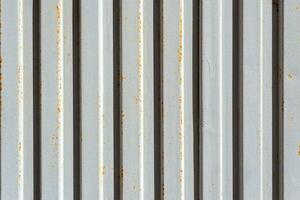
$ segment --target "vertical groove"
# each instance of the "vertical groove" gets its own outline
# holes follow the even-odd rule
[[[244,83],[243,76],[243,53],[244,55],[243,48],[243,29],[244,23],[243,25],[244,18],[243,14],[244,0],[237,0],[238,2],[237,8],[238,10],[238,38],[237,36],[238,44],[238,53],[237,57],[238,61],[237,63],[238,73],[237,77],[238,89],[237,93],[238,99],[237,105],[239,106],[237,109],[239,119],[238,120],[238,126],[239,126],[237,131],[238,137],[237,136],[238,142],[237,140],[238,147],[237,151],[239,152],[238,155],[238,168],[239,166],[238,173],[239,173],[238,178],[238,183],[239,183],[238,187],[239,193],[238,200],[244,200],[244,179],[243,175],[244,173],[243,152],[244,147],[243,142],[244,133],[243,132],[243,110],[244,112],[243,103],[243,92],[244,88],[243,81]]]
[[[114,92],[114,100],[113,98],[114,104],[114,195],[116,200],[122,200],[122,186],[123,172],[121,167],[122,159],[121,154],[122,156],[122,139],[121,126],[122,128],[121,121],[121,109],[122,111],[121,104],[121,83],[120,79],[121,71],[121,27],[121,6],[122,0],[113,0],[113,55],[114,59],[113,63],[114,67],[114,84],[113,88]]]
[[[199,110],[201,103],[199,96],[200,92],[199,78],[200,67],[199,62],[201,58],[199,49],[200,41],[200,5],[199,0],[193,0],[193,56],[193,110],[193,120],[194,128],[193,132],[194,136],[193,137],[194,144],[193,150],[194,148],[194,164],[193,162],[194,168],[194,199],[199,200],[201,192],[200,183],[200,165],[201,167],[200,160],[200,124],[200,110]]]
[[[162,45],[161,47],[162,41],[162,25],[161,21],[162,17],[162,0],[154,0],[154,7],[153,11],[154,23],[153,29],[154,43],[154,152],[154,163],[155,169],[154,167],[155,175],[155,200],[161,200],[162,198],[163,177],[162,174],[162,133],[162,83]]]
[[[34,199],[39,200],[41,197],[41,73],[40,75],[41,70],[40,66],[41,60],[40,47],[41,49],[40,32],[40,0],[33,0],[33,58],[33,96],[34,94],[33,101],[33,105],[34,103],[33,109],[34,125],[33,123],[34,129],[33,133],[34,143],[33,151],[34,156],[33,157],[34,161],[33,165],[34,165],[33,169],[34,179]]]
[[[242,82],[240,74],[242,73],[240,67],[241,59],[240,61],[241,55],[241,43],[242,45],[241,38],[241,21],[242,23],[241,14],[241,0],[233,0],[233,17],[233,33],[233,107],[232,105],[233,111],[233,199],[238,200],[242,199],[242,176],[241,178],[242,172],[242,158],[241,160],[242,152],[241,154],[242,148],[241,143],[242,139],[241,130],[242,130],[241,123],[241,104],[242,100],[241,91],[242,87],[241,84]]]
[[[199,160],[199,177],[199,193],[197,197],[195,194],[196,199],[198,197],[198,200],[203,200],[203,89],[203,80],[202,76],[203,72],[203,1],[201,0],[199,3],[199,15],[198,13],[199,21],[199,43],[198,41],[199,47],[199,51],[198,56],[199,54],[199,61],[198,59],[199,65],[199,71],[198,73],[199,77],[199,81],[198,85],[200,90],[196,90],[199,92],[198,97],[199,95],[199,101],[198,99],[199,105],[198,109],[199,113],[199,117],[198,119],[199,125],[198,124],[199,135],[198,142],[199,140],[199,146],[198,150],[199,154],[198,158]],[[197,189],[195,186],[195,191],[197,191]],[[198,68],[197,66],[196,69]],[[195,128],[197,127],[196,125]]]
[[[278,79],[278,122],[279,120],[278,127],[278,167],[279,165],[278,172],[278,193],[279,200],[284,200],[284,188],[283,184],[284,178],[284,172],[283,174],[284,168],[283,164],[284,158],[284,145],[283,147],[284,141],[284,131],[283,133],[284,125],[284,118],[283,114],[284,110],[284,84],[283,86],[284,72],[283,68],[284,60],[284,51],[283,47],[284,43],[284,2],[283,0],[277,0],[278,4],[278,58],[278,73],[277,71]]]
[[[73,126],[74,133],[73,142],[74,143],[73,148],[73,154],[74,158],[73,162],[74,172],[74,200],[81,200],[81,105],[81,77],[80,73],[81,69],[80,62],[80,51],[81,53],[80,46],[81,48],[80,41],[80,26],[81,22],[80,17],[80,0],[73,0],[73,102],[73,108],[74,112],[73,121],[74,121]]]
[[[273,111],[273,115],[272,119],[273,125],[273,149],[272,147],[273,155],[273,185],[272,189],[273,193],[273,200],[280,200],[279,191],[279,136],[279,116],[280,110],[279,112],[280,107],[279,86],[279,48],[278,50],[279,44],[279,32],[278,34],[279,28],[279,7],[278,2],[279,1],[275,0],[273,1],[272,16],[273,16],[272,21],[272,38],[272,44],[273,48],[272,48],[273,76],[273,99],[273,103],[272,107]]]

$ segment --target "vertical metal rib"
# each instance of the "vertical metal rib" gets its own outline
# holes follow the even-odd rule
[[[114,110],[113,101],[113,72],[114,68],[113,63],[113,2],[109,0],[102,0],[100,1],[94,0],[92,1],[82,1],[81,4],[81,59],[81,72],[82,86],[81,90],[82,110],[82,133],[81,137],[82,147],[82,199],[97,199],[110,200],[114,199],[114,140],[114,136],[113,132],[114,128],[113,114]]]
[[[163,171],[164,181],[163,191],[164,199],[194,199],[194,192],[193,181],[193,134],[192,86],[193,82],[192,69],[192,26],[193,13],[192,11],[193,1],[176,0],[176,1],[167,0],[163,2],[163,92],[163,157],[164,167]]]
[[[73,107],[73,103],[72,86],[73,82],[72,55],[72,1],[67,1],[58,0],[56,1],[43,1],[41,5],[41,78],[42,85],[41,90],[41,107],[42,153],[42,198],[46,199],[50,198],[65,199],[73,198]]]
[[[32,10],[32,1],[28,0],[27,1],[13,0],[15,1],[1,2],[1,160],[1,199],[33,199],[33,157],[32,153],[33,149],[33,127],[32,114],[33,116],[32,79],[32,20],[30,17]],[[30,6],[25,8],[24,3]]]
[[[243,199],[258,199],[262,200],[267,199],[272,199],[272,50],[272,2],[268,1],[253,0],[243,0],[243,51],[242,57],[243,77],[243,165]]]
[[[134,1],[126,0],[122,0],[122,74],[121,78],[122,84],[122,148],[123,166],[122,168],[123,180],[122,184],[123,188],[123,199],[154,199],[154,167],[152,163],[154,162],[154,146],[153,141],[154,127],[153,110],[154,112],[153,99],[153,34],[152,30],[153,28],[153,2],[141,0]]]
[[[203,24],[202,31],[203,36],[202,47],[203,56],[202,59],[202,98],[203,122],[202,129],[203,139],[202,143],[203,169],[203,200],[216,199],[222,199],[227,200],[232,199],[232,136],[233,132],[232,125],[232,1],[226,2],[220,0],[210,1],[208,0],[203,2],[202,11]]]

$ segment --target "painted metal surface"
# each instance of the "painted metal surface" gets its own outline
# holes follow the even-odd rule
[[[300,116],[298,111],[299,107],[300,98],[298,90],[300,81],[299,76],[300,71],[299,66],[300,62],[298,53],[300,49],[299,37],[300,29],[296,24],[300,17],[300,1],[289,0],[284,2],[283,6],[284,12],[283,47],[283,86],[283,90],[284,94],[283,99],[283,132],[285,133],[283,137],[283,178],[283,198],[288,199],[295,200],[300,198],[300,193],[298,192],[300,188],[300,175],[298,170],[300,165],[300,152],[299,122]]]
[[[70,199],[179,200],[201,199],[206,200],[256,199],[263,200],[295,200],[300,198],[299,157],[300,153],[299,120],[299,38],[300,2],[296,0],[275,1],[267,0],[165,0],[156,1],[136,0],[46,0],[42,1],[24,0],[1,0],[0,5],[0,61],[1,159],[0,170],[1,174],[0,195],[2,200],[21,199]]]
[[[122,45],[121,55],[122,65],[120,81],[121,81],[122,107],[121,115],[122,139],[122,164],[121,171],[122,175],[121,179],[122,183],[123,197],[124,200],[137,199],[154,199],[154,149],[153,142],[154,138],[153,97],[153,39],[153,35],[152,31],[153,23],[153,2],[140,0],[138,1],[124,0],[122,3],[122,30],[121,37]]]
[[[72,84],[73,84],[72,61],[72,2],[63,0],[52,1],[52,0],[41,1],[41,41],[40,45],[41,51],[41,114],[41,199],[47,199],[51,198],[56,199],[73,199],[73,118],[73,113]]]
[[[192,56],[192,32],[187,30],[192,30],[192,12],[189,11],[192,9],[192,1],[174,0],[167,0],[163,2],[163,53],[163,72],[162,76],[163,82],[163,155],[163,177],[164,181],[163,190],[163,199],[193,199],[194,189],[194,185],[188,184],[193,182],[193,134],[192,111]]]
[[[81,135],[82,165],[82,199],[114,199],[114,172],[113,158],[114,152],[113,145],[114,139],[113,124],[114,126],[113,117],[114,108],[113,101],[113,34],[113,5],[111,1],[82,1],[81,8],[81,35],[80,40],[82,49],[90,49],[87,51],[81,51],[81,77],[82,81],[81,86],[81,100],[82,126]]]
[[[32,199],[33,195],[33,134],[33,98],[32,75],[33,70],[32,63],[32,21],[31,17],[32,9],[32,1],[15,1],[5,1],[1,2],[1,92],[1,199]]]
[[[232,64],[232,1],[225,2],[221,0],[216,0],[212,1],[208,0],[203,2],[203,42],[202,49],[203,53],[202,64],[202,91],[203,119],[202,123],[203,145],[202,149],[203,163],[203,200],[216,199],[222,199],[227,200],[232,199],[232,136],[233,132],[232,123],[232,73],[233,69]]]
[[[243,183],[243,199],[247,200],[254,199],[266,200],[267,199],[272,199],[272,169],[272,141],[272,50],[272,1],[246,0],[243,3],[242,48],[242,86],[242,130],[243,134],[242,143]]]

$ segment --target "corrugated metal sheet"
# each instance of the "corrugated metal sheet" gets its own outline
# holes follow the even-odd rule
[[[0,193],[3,200],[28,199],[141,200],[241,200],[298,200],[300,196],[300,149],[299,120],[300,50],[300,0],[290,0],[112,0],[0,0],[1,82],[1,184]]]

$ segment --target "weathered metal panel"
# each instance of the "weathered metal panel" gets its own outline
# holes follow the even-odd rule
[[[202,50],[203,54],[202,63],[202,101],[203,119],[202,123],[203,145],[202,150],[203,162],[203,200],[216,199],[222,199],[227,200],[232,199],[232,136],[233,132],[232,125],[232,39],[232,1],[214,0],[207,0],[203,2],[203,28]]]
[[[42,1],[24,0],[1,0],[0,5],[0,71],[0,88],[1,172],[0,199],[93,199],[110,200],[115,199],[134,200],[141,199],[188,200],[192,199],[215,200],[243,199],[247,200],[300,199],[299,150],[299,86],[299,38],[300,2],[296,0],[275,1],[267,0],[163,0],[157,1],[135,0],[46,0]]]
[[[122,100],[121,125],[122,129],[122,159],[121,176],[123,196],[123,200],[154,199],[154,154],[153,137],[154,133],[153,102],[153,35],[152,31],[153,27],[153,1],[137,0],[139,1],[124,0],[122,3],[122,34],[121,38],[122,44],[121,56],[122,62],[122,76],[121,74]]]
[[[103,0],[101,1],[82,1],[81,6],[81,35],[80,39],[81,45],[81,80],[82,78],[81,89],[81,110],[82,114],[81,119],[82,124],[81,137],[82,161],[82,199],[93,199],[114,200],[114,150],[113,146],[114,142],[114,125],[113,114],[114,110],[113,99],[113,34],[113,5],[111,0]]]
[[[53,1],[51,0],[41,1],[41,192],[41,199],[73,199],[73,118],[73,97],[72,92],[73,88],[72,53],[72,1],[62,0]]]
[[[192,115],[193,111],[192,104],[192,40],[192,14],[191,10],[193,5],[191,0],[184,1],[182,0],[167,0],[163,2],[163,20],[162,18],[163,34],[162,44],[163,52],[163,71],[162,75],[163,83],[163,134],[163,177],[164,181],[163,188],[163,198],[168,200],[171,199],[194,199],[194,190],[193,179],[194,166],[193,165],[193,122]]]
[[[21,1],[14,0],[12,1],[5,1],[1,2],[1,85],[1,199],[33,199],[33,109],[32,64],[32,21],[31,17],[32,7],[32,0]]]

